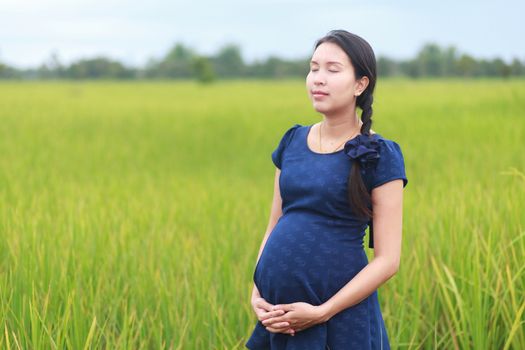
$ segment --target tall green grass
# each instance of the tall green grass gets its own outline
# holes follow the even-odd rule
[[[322,118],[312,110],[303,81],[262,82],[229,81],[206,87],[192,83],[30,82],[0,83],[0,349],[242,349],[257,320],[250,306],[253,268],[270,210],[274,170],[270,155],[285,130],[295,123],[313,124]],[[378,290],[392,348],[413,349],[525,349],[524,317],[525,299],[525,83],[521,80],[440,80],[430,81],[384,80],[377,85],[372,129],[402,145],[409,184],[405,189],[402,263],[398,274]]]

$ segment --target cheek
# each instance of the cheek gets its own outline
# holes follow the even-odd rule
[[[332,83],[341,89],[347,90],[352,87],[352,83],[345,74],[337,74],[332,77]]]
[[[311,73],[308,73],[306,77],[306,85],[308,85],[308,86],[312,84],[312,77]]]
[[[343,98],[348,95],[352,95],[352,86],[353,85],[349,84],[348,80],[343,77],[333,77],[330,82],[330,86],[331,86],[330,90],[334,92],[338,97],[342,97]]]

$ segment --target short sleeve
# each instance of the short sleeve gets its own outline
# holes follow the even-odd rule
[[[379,152],[380,156],[375,167],[374,168],[371,173],[370,183],[370,191],[374,188],[393,180],[398,179],[403,179],[403,188],[407,185],[408,181],[406,174],[403,154],[399,145],[394,141],[386,139],[382,139],[380,143]]]
[[[403,188],[407,185],[408,181],[405,170],[404,158],[400,146],[392,140],[380,139],[379,154],[380,156],[374,169],[372,170],[370,178],[368,178],[370,192],[374,188],[393,180],[399,179],[403,179]],[[373,232],[373,220],[369,220],[368,224],[370,228],[369,233],[369,247],[374,249]]]
[[[302,125],[298,124],[295,124],[295,125],[291,127],[285,132],[280,141],[276,149],[272,152],[271,157],[273,162],[277,168],[281,169],[282,165],[282,159],[283,153],[290,141],[296,129]]]

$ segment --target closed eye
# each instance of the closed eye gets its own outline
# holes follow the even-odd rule
[[[334,72],[332,73],[340,72],[337,70],[328,70],[330,72]],[[310,69],[310,71],[314,72],[318,71],[318,69]]]

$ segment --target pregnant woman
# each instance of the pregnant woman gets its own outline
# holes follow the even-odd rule
[[[261,246],[253,277],[252,306],[259,320],[245,346],[250,349],[323,350],[390,349],[389,341],[379,304],[377,289],[398,271],[401,251],[403,190],[407,183],[403,156],[399,144],[371,130],[373,93],[376,83],[376,62],[373,50],[365,39],[343,30],[334,30],[316,42],[306,81],[307,90],[315,110],[324,116],[321,122],[310,125],[295,124],[287,129],[271,157],[276,167],[273,202],[268,227]],[[369,247],[374,248],[374,258],[369,264],[362,241],[369,226]],[[356,106],[362,110],[360,119],[356,112]]]

